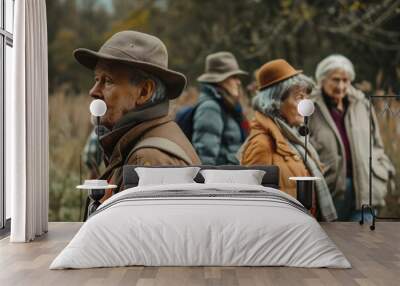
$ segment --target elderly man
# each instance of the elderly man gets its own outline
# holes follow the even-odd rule
[[[105,42],[98,52],[81,48],[74,51],[74,55],[77,61],[88,68],[94,70],[94,84],[90,92],[91,98],[104,100],[107,106],[107,112],[101,119],[100,123],[103,131],[100,140],[104,153],[106,169],[100,178],[109,180],[113,184],[121,185],[122,177],[122,167],[127,164],[140,165],[184,165],[199,164],[200,161],[194,149],[181,130],[168,115],[169,107],[169,100],[178,97],[186,85],[186,77],[182,74],[168,69],[168,54],[165,46],[157,37],[134,31],[123,31],[115,34]],[[107,192],[103,200],[111,195],[111,192]]]
[[[203,164],[218,165],[235,165],[240,163],[236,157],[236,153],[247,136],[247,121],[242,112],[241,106],[239,102],[241,95],[241,81],[240,76],[247,75],[247,72],[241,70],[236,59],[232,53],[223,51],[208,55],[206,59],[205,69],[205,73],[198,77],[197,81],[200,83],[200,94],[199,99],[193,119],[193,129],[192,142]]]

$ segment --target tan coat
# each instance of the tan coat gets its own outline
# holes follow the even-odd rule
[[[143,165],[152,166],[163,165],[184,166],[188,164],[171,154],[155,148],[141,148],[132,153],[128,159],[127,157],[130,152],[140,141],[150,137],[158,137],[165,138],[179,145],[191,160],[194,165],[200,165],[200,160],[191,144],[180,128],[177,125],[169,116],[167,116],[146,121],[135,126],[128,130],[122,130],[123,135],[115,134],[115,136],[108,136],[101,141],[102,145],[111,149],[107,150],[111,155],[108,165],[101,178],[109,180],[110,183],[121,186],[122,180],[122,169],[123,165]],[[107,198],[111,195],[109,191]]]
[[[324,166],[324,176],[334,200],[342,198],[346,188],[346,167],[345,150],[338,130],[333,120],[322,96],[321,91],[319,89],[312,95],[315,102],[315,111],[310,120],[310,140],[312,144],[317,151]],[[349,105],[345,115],[345,125],[350,145],[352,160],[353,185],[355,190],[356,200],[356,208],[358,209],[369,201],[369,137],[369,103],[362,92],[350,86],[348,94]],[[373,183],[373,205],[385,205],[384,197],[386,196],[389,171],[394,172],[393,166],[384,152],[383,145],[376,118],[374,113],[373,122],[374,129],[373,136],[373,155],[372,159]]]
[[[279,128],[273,120],[259,112],[255,112],[255,118],[251,122],[249,136],[243,148],[241,163],[241,165],[277,165],[280,169],[280,188],[283,192],[287,193],[296,198],[296,183],[287,179],[292,176],[309,176],[309,173],[304,164],[302,159],[294,152],[288,144],[286,139],[282,134]]]

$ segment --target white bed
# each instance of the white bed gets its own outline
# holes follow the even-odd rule
[[[350,263],[323,230],[315,219],[308,214],[296,200],[276,189],[253,185],[223,184],[192,184],[183,184],[148,186],[140,186],[128,189],[115,195],[101,205],[96,213],[89,218],[72,240],[51,264],[50,269],[106,267],[135,265],[156,266],[277,266],[351,268]]]

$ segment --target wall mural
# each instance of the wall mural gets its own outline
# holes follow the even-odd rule
[[[319,220],[360,220],[361,206],[369,201],[369,142],[371,134],[373,151],[373,204],[380,216],[400,216],[399,178],[395,176],[400,170],[400,159],[397,143],[400,135],[399,102],[395,96],[391,101],[373,101],[373,112],[370,118],[368,95],[395,95],[399,83],[398,67],[399,43],[391,43],[392,39],[379,39],[381,47],[375,45],[377,39],[372,31],[369,40],[355,43],[354,31],[340,26],[358,13],[379,13],[385,11],[371,3],[349,8],[343,4],[321,3],[319,7],[293,3],[288,6],[279,1],[266,7],[261,0],[246,10],[241,2],[224,8],[238,14],[227,21],[213,12],[224,1],[217,1],[204,12],[204,4],[187,5],[187,1],[89,1],[92,5],[73,1],[48,1],[50,112],[50,221],[83,221],[90,209],[86,191],[78,191],[74,188],[88,179],[105,179],[110,188],[103,192],[92,192],[99,204],[123,188],[123,165],[164,166],[212,165],[241,165],[245,166],[278,165],[280,170],[279,180],[280,190],[297,198],[298,183],[290,177],[315,177],[314,194],[310,199],[310,211]],[[395,19],[377,28],[389,31],[400,23]],[[298,107],[308,99],[312,100],[308,116]],[[366,23],[360,22],[360,29],[367,29]],[[167,25],[179,17],[175,26]],[[193,15],[198,15],[198,21],[193,23]],[[374,128],[370,135],[370,119]],[[265,27],[265,16],[270,24]],[[101,100],[98,106],[92,100]]]

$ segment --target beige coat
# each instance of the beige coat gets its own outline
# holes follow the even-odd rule
[[[345,150],[341,140],[339,132],[333,120],[322,96],[320,88],[312,95],[315,102],[315,112],[310,118],[310,130],[311,142],[317,151],[324,166],[324,174],[325,178],[334,200],[343,197],[346,187],[346,169]],[[355,190],[356,200],[356,208],[360,209],[362,204],[368,203],[369,197],[369,103],[362,92],[350,86],[348,94],[349,105],[345,117],[345,125],[350,145],[352,160],[353,185]],[[372,158],[373,184],[373,204],[381,206],[385,205],[384,199],[387,192],[387,184],[389,171],[394,172],[393,166],[384,152],[383,145],[379,130],[375,113],[373,113],[373,124],[374,128],[373,137],[373,154]]]

